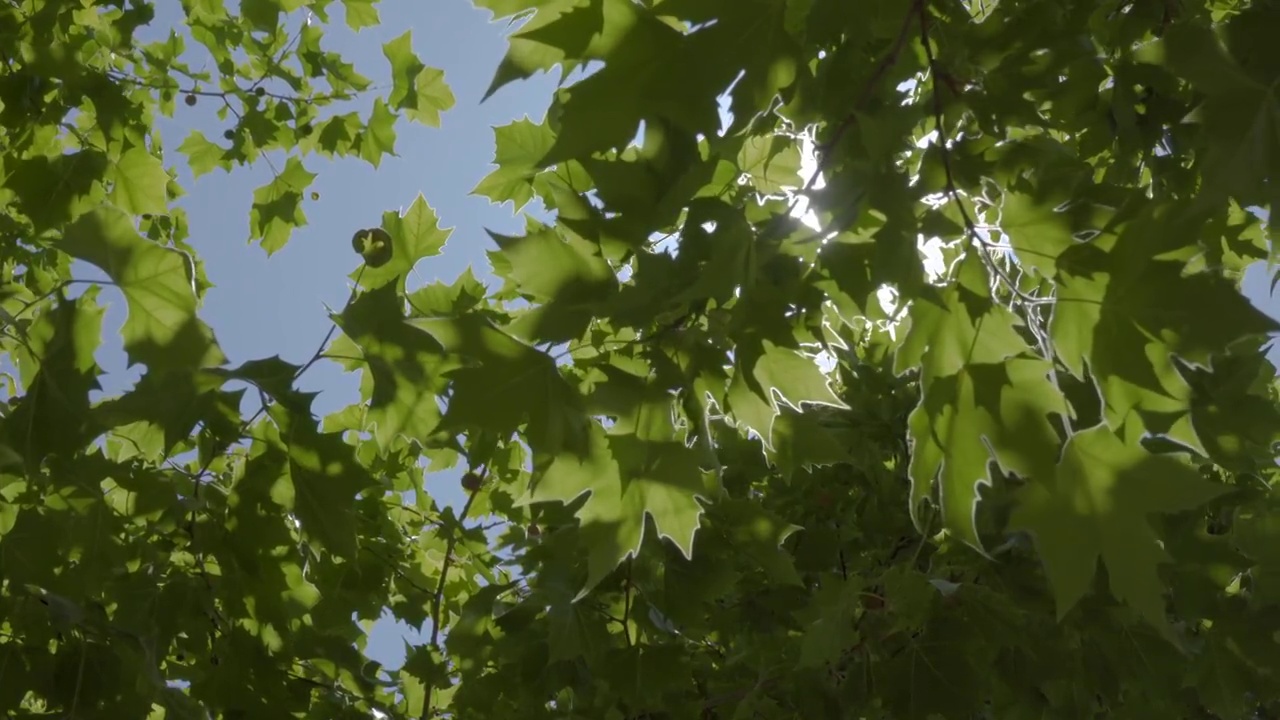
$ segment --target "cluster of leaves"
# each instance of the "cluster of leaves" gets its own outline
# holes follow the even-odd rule
[[[528,220],[523,236],[492,235],[493,288],[470,275],[409,290],[405,275],[447,239],[425,199],[356,233],[352,297],[314,360],[298,367],[275,357],[230,366],[196,311],[204,282],[151,119],[181,96],[212,97],[238,118],[229,148],[194,134],[180,147],[196,172],[289,151],[287,167],[254,196],[252,231],[269,253],[302,221],[306,152],[358,155],[373,163],[391,148],[397,114],[431,122],[452,102],[439,74],[414,59],[407,35],[386,45],[394,85],[368,117],[317,113],[371,86],[321,43],[328,2],[245,0],[237,16],[218,3],[186,1],[185,29],[217,59],[217,80],[181,64],[183,36],[139,47],[132,36],[151,19],[146,3],[38,2],[2,6],[9,59],[0,74],[3,127],[3,348],[18,370],[0,421],[0,711],[22,717],[756,718],[1275,717],[1280,711],[1280,506],[1275,497],[1280,390],[1262,344],[1277,326],[1238,293],[1242,268],[1275,252],[1257,209],[1274,203],[1280,121],[1280,6],[1266,0],[1064,3],[1047,0],[476,0],[499,18],[523,19],[489,91],[549,69],[582,78],[559,89],[546,118],[496,128],[497,167],[474,192],[521,208],[537,197],[555,221]],[[125,349],[147,372],[122,395],[95,401],[102,312],[93,289],[71,299],[72,259],[99,266],[126,297]],[[322,357],[362,374],[363,402],[319,420],[294,381]],[[427,632],[396,670],[364,658],[367,624],[386,612]],[[464,464],[465,506],[442,509],[423,489],[423,473]],[[373,0],[343,0],[352,27],[377,23]],[[240,406],[247,385],[262,405],[246,418]],[[291,34],[282,11],[313,14]]]

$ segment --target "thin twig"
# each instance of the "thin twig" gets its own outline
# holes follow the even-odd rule
[[[439,638],[441,626],[442,604],[447,577],[450,570],[459,533],[451,531],[446,542],[445,555],[442,563],[440,575],[432,600],[431,614],[432,628],[430,639],[430,645],[439,650]],[[470,492],[464,505],[457,518],[460,529],[463,522],[468,515],[477,496],[482,489],[487,472],[487,468],[481,468],[477,474],[481,482],[475,489]],[[421,718],[425,720],[435,714],[434,707],[434,696],[424,706]]]
[[[937,136],[935,141],[940,152],[947,195],[956,205],[968,237],[980,246],[978,250],[979,256],[988,270],[1004,283],[1014,297],[1028,307],[1028,316],[1032,314],[1031,308],[1052,303],[1052,299],[1039,298],[1029,295],[1021,290],[1007,272],[985,249],[990,243],[983,238],[977,229],[977,225],[961,198],[955,181],[947,139],[943,101],[937,81],[941,74],[930,40],[928,10],[923,2],[916,2],[916,8],[919,21],[920,39],[925,53],[931,85],[932,104]],[[1033,317],[1028,324],[1047,360],[1052,357],[1047,339],[1043,335]]]
[[[836,126],[831,137],[827,142],[815,147],[817,162],[815,169],[800,189],[794,193],[787,212],[777,217],[783,218],[792,216],[800,199],[808,194],[830,164],[831,150],[837,146],[844,136],[857,122],[857,116],[871,96],[880,80],[896,63],[910,36],[910,30],[916,9],[923,7],[924,0],[913,0],[912,6],[905,15],[898,34],[889,49],[881,58],[864,84],[847,115]]]
[[[446,543],[445,555],[442,564],[440,575],[432,601],[432,630],[430,640],[432,646],[439,647],[439,637],[441,625],[442,603],[445,586],[459,534],[452,531]],[[485,468],[478,473],[482,481],[481,486],[470,492],[466,501],[458,517],[458,522],[460,526],[469,513],[475,499],[483,487]]]
[[[632,580],[633,558],[628,556],[624,587],[624,604],[622,620],[622,626],[625,642],[628,647],[632,646],[632,640],[629,628],[630,617],[632,602]]]
[[[856,122],[858,113],[869,99],[876,86],[885,73],[895,65],[910,36],[913,16],[924,11],[925,5],[924,0],[913,0],[912,6],[906,14],[894,43],[873,70],[855,102],[853,108],[837,125],[830,139],[818,149],[825,155],[840,142],[843,136]],[[825,161],[825,157],[820,159],[819,170],[814,173],[813,178],[819,174]]]
[[[305,18],[292,37],[281,51],[278,56],[271,59],[271,64],[276,70],[287,71],[283,64],[286,57],[300,38],[300,35],[307,25]],[[251,92],[260,87],[264,82],[270,78],[269,72],[264,71],[263,75],[251,86]]]
[[[308,360],[294,373],[292,380],[296,381],[324,356],[324,350],[329,344],[338,328],[337,324],[331,322],[329,329],[319,345]],[[367,265],[361,265],[354,280],[344,307],[349,307],[357,298],[359,291],[359,284]]]
[[[237,85],[234,90],[200,90],[195,87],[184,88],[177,84],[166,84],[150,82],[116,70],[108,70],[107,73],[112,79],[147,89],[174,92],[178,94],[217,98],[225,100],[233,96],[246,97],[250,95],[257,95],[256,90],[260,88],[261,79],[247,90]],[[351,100],[355,98],[354,94],[333,92],[326,94],[307,96],[287,95],[264,90],[262,96],[282,101],[296,103],[308,103]]]
[[[187,531],[191,540],[193,555],[197,565],[197,571],[204,580],[207,588],[210,592],[210,601],[214,598],[213,587],[206,568],[203,554],[196,545],[196,515],[198,511],[201,490],[205,483],[207,473],[217,455],[211,453],[193,477],[192,507],[190,512]],[[309,360],[292,375],[292,382],[296,382],[323,354],[324,349],[329,343],[338,327],[332,323],[328,332]],[[266,410],[268,402],[259,387],[262,402],[256,412],[240,424],[238,434],[243,438],[248,430]],[[358,292],[358,281],[364,270],[362,265],[347,301],[347,305],[354,301]]]

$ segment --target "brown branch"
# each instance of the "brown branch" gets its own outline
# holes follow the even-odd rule
[[[838,124],[831,138],[819,148],[824,156],[839,143],[843,136],[856,122],[857,114],[869,99],[875,87],[889,69],[895,65],[910,36],[913,17],[918,13],[923,13],[925,9],[925,0],[913,0],[912,6],[906,14],[898,34],[889,50],[876,65],[871,74],[854,103],[853,109]],[[820,160],[819,168],[812,177],[817,177],[824,163]]]
[[[817,164],[813,172],[799,191],[794,194],[786,213],[775,218],[791,217],[800,199],[808,194],[817,180],[829,166],[831,150],[835,148],[849,129],[856,124],[857,116],[870,98],[880,80],[895,65],[911,34],[912,21],[916,10],[924,7],[924,0],[913,0],[912,6],[905,15],[900,30],[893,43],[874,68],[855,100],[849,112],[836,126],[829,140],[815,148]]]
[[[237,85],[234,90],[215,91],[211,90],[200,90],[194,87],[184,88],[177,84],[168,84],[149,82],[118,70],[107,70],[106,74],[115,80],[151,90],[170,91],[178,94],[217,98],[225,101],[234,96],[243,98],[252,95],[257,96],[256,90],[260,88],[261,79],[247,90]],[[264,90],[262,97],[300,104],[305,103],[354,100],[356,95],[344,92],[337,92],[308,96],[288,95]]]

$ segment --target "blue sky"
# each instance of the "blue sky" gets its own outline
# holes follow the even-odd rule
[[[209,278],[217,285],[208,292],[202,313],[233,363],[275,355],[300,365],[314,352],[330,326],[324,306],[340,309],[349,292],[348,274],[359,265],[348,241],[356,229],[378,224],[383,211],[407,207],[421,192],[452,233],[443,255],[421,262],[411,283],[453,279],[470,264],[481,279],[489,275],[484,252],[492,247],[484,228],[517,235],[523,224],[509,210],[468,193],[491,169],[493,126],[506,124],[527,114],[540,121],[556,80],[545,76],[507,86],[483,104],[479,102],[505,49],[506,23],[490,23],[488,12],[471,7],[470,0],[382,0],[380,26],[353,33],[342,22],[340,5],[335,3],[327,43],[378,84],[387,82],[388,69],[381,45],[411,28],[416,51],[427,65],[442,68],[458,102],[436,129],[403,122],[398,125],[398,158],[386,158],[377,170],[360,160],[327,161],[316,156],[305,161],[309,169],[320,174],[311,189],[320,192],[319,200],[304,203],[309,224],[295,232],[286,248],[268,259],[259,246],[247,244],[252,191],[272,178],[266,164],[229,173],[217,171],[193,181],[174,149],[193,128],[217,139],[228,125],[216,118],[212,101],[190,108],[180,104],[176,117],[161,124],[170,164],[177,164],[186,196],[179,202],[190,213],[191,242],[204,260]],[[315,410],[326,414],[358,400],[358,377],[322,361],[303,378],[304,388],[321,392]],[[383,621],[375,628],[368,652],[375,659],[394,668],[402,662],[404,629]],[[100,353],[100,362],[110,374],[104,385],[108,393],[125,387],[138,373],[127,372],[117,338]],[[428,476],[428,491],[441,502],[453,504],[462,498],[456,470]],[[1280,301],[1267,297],[1268,281],[1264,268],[1255,268],[1246,282],[1246,293],[1273,315],[1280,315]],[[163,35],[177,18],[178,3],[160,0],[153,31]],[[113,334],[124,320],[123,304],[110,288],[102,296],[112,303],[105,322]]]

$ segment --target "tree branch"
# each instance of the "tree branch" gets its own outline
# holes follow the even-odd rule
[[[441,623],[442,605],[443,594],[458,538],[458,533],[451,532],[446,544],[445,555],[441,569],[440,577],[433,597],[431,614],[432,622],[432,630],[430,640],[431,645],[438,648]],[[482,484],[470,493],[458,517],[459,526],[465,520],[476,498],[483,486]],[[482,480],[485,478],[486,470],[482,468],[479,474]]]

